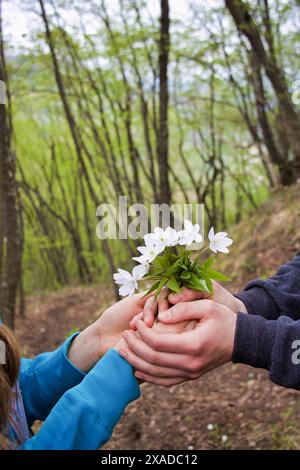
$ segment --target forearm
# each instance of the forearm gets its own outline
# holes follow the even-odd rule
[[[235,336],[233,357],[232,358],[233,362],[241,362],[255,367],[268,369],[270,380],[279,385],[300,390],[300,365],[295,363],[292,359],[295,342],[300,339],[300,320],[295,321],[288,317],[282,316],[275,320],[268,320],[259,316],[238,314]]]
[[[63,450],[80,449],[84,450],[88,449],[92,450],[100,448],[109,438],[114,427],[122,415],[129,402],[138,398],[140,393],[138,384],[133,374],[132,367],[114,350],[110,350],[94,367],[79,385],[66,392],[53,409],[39,432],[21,447],[25,450],[51,449]]]
[[[70,346],[77,335],[74,335],[67,340],[59,348],[52,352],[43,353],[34,359],[22,359],[19,379],[27,420],[30,427],[35,419],[45,420],[53,407],[66,391],[80,383],[86,375],[69,360],[68,355]]]
[[[279,268],[275,276],[265,280],[254,280],[247,284],[244,290],[235,296],[245,305],[248,312],[253,315],[259,315],[270,320],[275,320],[283,314],[297,320],[300,316],[300,253],[289,262],[283,265]]]

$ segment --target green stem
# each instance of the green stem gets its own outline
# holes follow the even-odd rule
[[[200,257],[205,251],[209,249],[209,246],[207,246],[201,250],[197,256],[193,263],[192,270],[195,267]]]

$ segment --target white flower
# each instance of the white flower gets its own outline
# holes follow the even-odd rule
[[[190,245],[194,242],[198,243],[202,242],[202,237],[200,233],[199,232],[200,228],[199,224],[197,224],[193,225],[191,221],[185,219],[184,224],[184,230],[178,232],[179,239],[178,243],[180,244],[178,245]]]
[[[221,439],[223,443],[226,443],[228,440],[228,436],[226,435],[222,435],[222,438]]]
[[[154,235],[153,233],[149,233],[144,236],[145,246],[151,246],[155,245],[157,240],[155,239],[153,235]]]
[[[116,283],[121,286],[119,289],[119,294],[122,296],[127,296],[127,295],[131,296],[138,288],[138,280],[142,279],[145,274],[149,271],[149,265],[145,263],[134,267],[132,273],[122,269],[118,269],[118,273],[114,273],[113,277]]]
[[[176,246],[178,243],[178,234],[176,230],[169,226],[168,226],[165,231],[164,234],[165,234],[166,246]]]
[[[219,232],[215,234],[214,232],[214,228],[212,227],[209,232],[208,237],[210,242],[209,247],[214,253],[220,252],[225,253],[229,253],[229,251],[227,247],[231,245],[234,241],[228,237],[226,232]]]
[[[213,431],[214,429],[214,425],[210,423],[210,424],[207,425],[207,430],[209,431]]]
[[[155,244],[163,244],[166,246],[173,246],[177,245],[178,241],[178,233],[174,229],[169,226],[164,231],[162,228],[158,227],[155,228],[153,233],[148,234],[144,237],[146,245]]]
[[[132,258],[136,261],[140,263],[151,263],[157,256],[159,254],[164,250],[165,246],[163,243],[158,243],[154,245],[149,244],[148,246],[142,246],[137,248],[137,249],[141,254],[142,256]]]

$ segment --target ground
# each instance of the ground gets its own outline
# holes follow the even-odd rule
[[[167,389],[146,384],[142,386],[143,399],[131,404],[105,448],[114,449],[300,449],[300,396],[299,392],[276,386],[271,383],[266,372],[246,366],[229,364],[206,375],[202,379]],[[234,279],[228,287],[233,291],[239,289],[251,278],[270,276],[278,265],[293,256],[300,248],[300,207],[298,197],[300,186],[296,186],[276,194],[251,218],[230,231],[235,241],[232,254],[221,260],[219,264]],[[92,322],[113,299],[111,286],[102,286],[68,288],[55,293],[29,296],[26,319],[17,317],[16,333],[22,344],[23,353],[29,356],[57,347],[74,327],[82,328]],[[208,424],[213,425],[213,430],[208,430]]]

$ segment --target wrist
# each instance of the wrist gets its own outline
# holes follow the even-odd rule
[[[80,333],[73,341],[68,352],[68,357],[71,363],[79,369],[84,372],[88,372],[98,361],[101,357],[100,351],[100,347],[101,339],[97,333],[93,324]]]
[[[239,298],[234,296],[234,302],[232,310],[237,314],[238,312],[243,313],[248,313],[247,309],[245,305]]]

